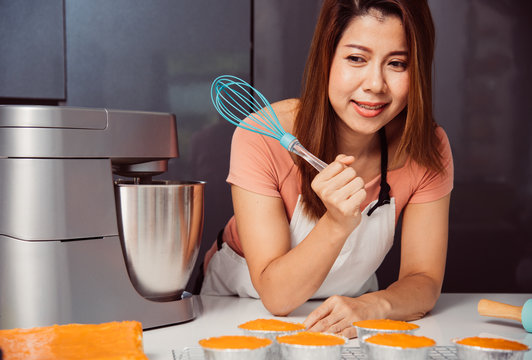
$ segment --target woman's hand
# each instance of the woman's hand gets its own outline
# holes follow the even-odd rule
[[[365,184],[362,178],[357,175],[355,170],[350,165],[354,162],[354,157],[341,154],[321,172],[315,177],[311,184],[312,188],[322,201],[327,209],[325,215],[334,225],[335,229],[342,229],[349,234],[357,227],[361,220],[361,205],[366,197]]]
[[[325,300],[322,304],[309,314],[303,323],[309,331],[315,331],[326,332],[341,335],[349,338],[353,338],[357,336],[357,332],[353,324],[356,321],[376,317],[370,315],[375,308],[375,304],[371,301],[366,300],[362,297],[353,298],[335,295]]]

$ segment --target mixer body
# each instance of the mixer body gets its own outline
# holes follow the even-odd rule
[[[203,182],[194,182],[194,190],[181,195],[181,202],[159,199],[159,203],[171,209],[171,215],[151,223],[173,231],[155,236],[138,236],[133,246],[156,249],[150,253],[152,263],[166,264],[153,270],[144,262],[143,272],[152,274],[141,285],[132,275],[140,267],[129,260],[121,226],[129,217],[118,217],[131,209],[131,203],[121,204],[114,175],[133,176],[132,182],[140,193],[151,183],[151,176],[166,172],[168,160],[178,156],[175,117],[170,114],[43,106],[0,106],[0,329],[33,327],[72,323],[95,323],[126,320],[139,320],[145,329],[193,320],[196,315],[195,298],[183,291],[198,254],[203,224]],[[148,208],[135,222],[146,222],[151,208]],[[183,192],[191,187],[174,181],[174,187]],[[163,183],[160,193],[170,193],[170,188]],[[152,201],[152,195],[145,195],[144,203]]]

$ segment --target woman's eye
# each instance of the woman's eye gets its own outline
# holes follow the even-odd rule
[[[407,63],[402,61],[393,61],[389,63],[392,67],[397,69],[400,70],[406,70],[407,66]]]
[[[351,55],[346,58],[351,62],[360,63],[364,62],[364,59],[362,57],[353,55]]]

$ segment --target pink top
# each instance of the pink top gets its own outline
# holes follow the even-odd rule
[[[290,222],[296,206],[301,186],[298,169],[294,163],[289,152],[281,146],[278,140],[251,132],[240,128],[236,128],[232,141],[230,164],[230,169],[227,182],[249,191],[268,196],[280,197],[283,201],[287,216]],[[449,141],[444,130],[440,127],[435,131],[441,142],[440,147],[445,172],[440,174],[428,170],[409,159],[403,167],[388,172],[387,181],[391,188],[390,196],[395,198],[396,208],[396,222],[403,208],[409,203],[424,203],[437,200],[450,193],[453,187],[453,161]],[[226,225],[223,238],[234,251],[242,256],[242,251],[237,232],[234,215]],[[367,196],[361,208],[365,208],[371,202],[378,198],[380,187],[380,174],[365,185]],[[212,254],[210,250],[205,259],[206,265]]]

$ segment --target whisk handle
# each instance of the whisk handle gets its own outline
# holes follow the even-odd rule
[[[300,142],[296,139],[294,140],[288,150],[296,154],[304,159],[311,165],[320,173],[324,168],[328,166],[327,164],[315,156],[300,144]]]
[[[320,173],[324,168],[328,166],[327,164],[315,156],[305,148],[301,144],[296,137],[289,133],[284,133],[282,137],[279,140],[282,146],[289,151],[294,153],[306,160],[310,164]]]

